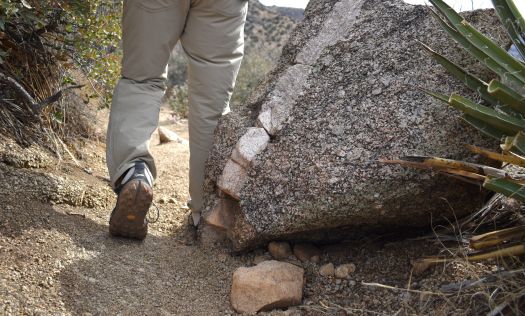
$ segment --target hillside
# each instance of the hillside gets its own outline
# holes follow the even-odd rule
[[[258,1],[254,1],[249,4],[248,14],[245,29],[246,50],[248,54],[252,49],[263,49],[270,51],[282,48],[286,42],[291,32],[297,24],[297,20],[290,16],[292,11],[287,10],[291,8],[280,8],[275,6],[269,7],[263,5]],[[301,16],[305,10],[297,9]]]
[[[276,11],[278,13],[283,16],[287,16],[291,18],[296,21],[301,21],[304,17],[304,9],[287,7],[271,6],[267,6],[268,9]]]

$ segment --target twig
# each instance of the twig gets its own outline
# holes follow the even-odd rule
[[[73,89],[78,89],[84,87],[84,85],[71,85],[60,90],[53,95],[45,99],[45,100],[38,104],[38,109],[39,113],[42,109],[42,108],[49,104],[53,103],[59,100],[62,96],[65,91]]]
[[[409,292],[413,293],[429,295],[442,296],[445,294],[441,293],[437,293],[429,291],[424,291],[408,289],[390,286],[378,283],[371,283],[361,282],[361,284],[367,286],[376,287],[393,290],[405,292]]]
[[[0,79],[11,84],[26,100],[30,104],[31,108],[35,114],[39,114],[45,106],[55,102],[59,100],[65,91],[73,89],[76,89],[84,87],[84,85],[74,85],[66,87],[60,90],[40,103],[37,103],[36,101],[27,91],[22,85],[12,78],[0,72]]]
[[[78,216],[84,218],[86,218],[86,215],[85,214],[77,213],[67,211],[65,212],[67,215],[74,216]]]
[[[38,105],[34,98],[32,97],[22,85],[12,78],[0,72],[0,80],[10,83],[26,100],[30,105],[33,110],[35,110],[37,105]]]
[[[455,292],[461,290],[463,290],[489,284],[497,281],[503,278],[507,278],[512,277],[517,274],[524,273],[525,271],[524,269],[518,269],[520,270],[506,271],[501,273],[493,274],[483,277],[477,280],[466,280],[462,282],[448,284],[441,286],[440,291],[447,292]]]
[[[80,167],[80,163],[78,161],[74,156],[69,150],[67,147],[67,145],[58,137],[56,137],[60,143],[63,147],[63,148],[73,161],[76,165]]]
[[[62,159],[62,156],[61,156],[57,140],[58,137],[52,132],[51,132],[46,128],[43,130],[48,133],[48,137],[54,142],[55,146],[55,154],[56,154],[59,161],[59,163]]]

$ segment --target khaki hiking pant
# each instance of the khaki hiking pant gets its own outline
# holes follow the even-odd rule
[[[144,161],[156,178],[156,169],[154,161],[149,150],[149,141],[158,124],[159,111],[164,91],[168,60],[176,43],[180,40],[188,61],[189,131],[190,155],[189,188],[193,210],[200,211],[203,206],[204,165],[212,146],[214,130],[220,117],[229,111],[229,102],[243,55],[244,43],[244,26],[247,10],[247,1],[239,0],[124,0],[123,25],[123,51],[122,76],[115,89],[111,108],[107,139],[107,151],[106,156],[111,182],[113,186],[119,177],[137,161]]]

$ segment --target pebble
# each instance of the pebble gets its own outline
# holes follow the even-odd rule
[[[298,259],[303,262],[312,261],[313,257],[317,257],[317,259],[319,259],[321,254],[321,250],[319,248],[312,244],[305,243],[302,243],[294,245],[293,252],[295,256]]]
[[[319,273],[321,276],[328,277],[333,276],[335,272],[335,269],[333,263],[329,263],[322,265],[319,269]]]
[[[336,278],[343,279],[344,279],[348,278],[351,273],[355,272],[356,268],[355,264],[351,263],[347,264],[345,264],[338,266],[335,270],[335,274]]]
[[[268,250],[274,259],[284,259],[290,257],[292,254],[291,245],[287,242],[270,242],[268,246]]]

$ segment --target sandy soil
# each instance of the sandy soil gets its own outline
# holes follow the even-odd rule
[[[204,246],[194,239],[195,235],[187,225],[187,199],[188,145],[176,143],[158,145],[158,135],[153,135],[152,149],[158,163],[159,177],[155,189],[155,200],[162,211],[159,222],[150,226],[150,233],[144,243],[111,238],[108,233],[108,220],[115,198],[108,184],[104,161],[104,143],[89,142],[82,148],[83,156],[79,166],[68,160],[59,161],[35,148],[22,149],[6,141],[0,148],[0,308],[0,314],[131,315],[223,315],[234,314],[229,305],[229,291],[232,273],[237,267],[251,265],[254,256],[264,254],[264,249],[241,255],[231,255],[227,248]],[[410,260],[425,254],[437,253],[442,248],[428,241],[411,240],[388,242],[388,236],[379,237],[365,236],[362,240],[339,244],[322,246],[321,264],[305,263],[306,282],[303,306],[271,313],[277,315],[337,315],[476,314],[476,300],[462,302],[419,291],[433,291],[441,285],[468,277],[468,273],[460,263],[434,270],[420,279],[410,277]],[[358,270],[345,281],[318,275],[319,265],[328,262],[336,264],[354,262]],[[163,110],[160,123],[187,139],[187,127],[185,122],[173,124],[169,111]],[[361,282],[385,284],[400,289],[394,290],[366,285]],[[491,269],[491,265],[478,265],[476,273],[484,273]],[[413,292],[403,291],[409,287]]]

